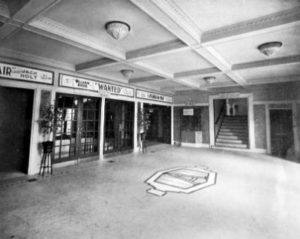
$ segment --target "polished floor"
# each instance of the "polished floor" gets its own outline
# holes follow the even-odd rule
[[[131,154],[110,158],[100,162],[81,163],[81,165],[55,170],[54,176],[38,177],[36,181],[19,180],[2,183],[0,187],[0,238],[45,239],[67,238],[86,239],[130,239],[165,239],[228,238],[233,239],[286,238],[293,239],[300,238],[300,164],[295,163],[264,155],[208,149],[201,149],[165,146],[153,146],[144,154]],[[162,197],[155,196],[145,192],[150,187],[143,182],[158,170],[178,166],[196,166],[205,166],[218,173],[216,185],[201,190],[190,194],[169,193]]]

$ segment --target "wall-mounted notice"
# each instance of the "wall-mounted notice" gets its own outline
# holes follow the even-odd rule
[[[183,115],[186,116],[193,116],[194,114],[194,109],[193,108],[189,108],[187,109],[183,109]]]
[[[158,101],[164,102],[171,103],[173,102],[173,98],[170,96],[165,96],[160,94],[144,91],[140,90],[136,90],[136,97],[139,98]]]
[[[53,84],[53,72],[35,69],[26,67],[8,64],[4,63],[0,63],[0,77],[11,79],[40,83],[47,84]]]
[[[101,93],[105,92],[110,94],[124,96],[130,97],[134,97],[134,92],[133,88],[126,87],[112,84],[105,83],[77,77],[68,75],[60,74],[60,80],[59,85],[65,87],[81,89],[93,91]]]

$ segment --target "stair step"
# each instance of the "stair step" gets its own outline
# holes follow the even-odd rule
[[[224,129],[243,129],[248,130],[248,127],[235,125],[236,126],[229,126],[225,125],[224,127],[222,124],[221,128]]]
[[[248,122],[235,122],[223,121],[222,126],[223,124],[234,125],[248,125]]]
[[[215,145],[220,147],[224,147],[239,148],[244,148],[242,149],[248,148],[247,144],[232,144],[222,143],[216,142],[216,143]]]
[[[219,132],[220,133],[238,133],[236,134],[241,133],[248,133],[248,130],[242,129],[225,129],[221,128]]]
[[[217,139],[233,140],[240,140],[247,141],[248,139],[248,134],[247,136],[245,135],[246,136],[242,135],[219,135],[218,134]]]
[[[248,137],[248,132],[240,132],[224,131],[220,131],[218,135],[219,136],[244,136]]]
[[[226,144],[243,144],[247,142],[242,141],[244,140],[234,139],[221,139],[217,138],[216,142]]]

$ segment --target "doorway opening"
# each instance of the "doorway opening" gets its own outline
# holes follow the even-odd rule
[[[105,129],[104,136],[105,134],[104,141],[104,154],[121,152],[128,151],[133,151],[133,140],[134,118],[134,103],[130,102],[117,100],[107,99],[105,103]]]
[[[145,137],[147,146],[161,143],[170,144],[171,142],[171,107],[169,106],[164,106],[149,104],[144,103],[144,111],[149,112],[150,120],[150,124],[149,128]]]
[[[293,111],[290,109],[270,109],[270,114],[271,148],[271,155],[286,159],[288,155],[289,151],[292,151],[294,147],[293,126]]]
[[[249,135],[248,112],[249,112],[248,105],[248,98],[227,98],[225,99],[214,99],[213,102],[214,131],[214,145],[218,147],[225,147],[232,148],[245,149],[249,148]]]
[[[73,95],[57,94],[56,107],[61,114],[60,121],[57,125],[59,125],[55,131],[54,154],[54,158],[53,163],[56,163],[90,157],[99,155],[99,136],[100,128],[99,130],[100,115],[101,99],[97,98],[77,96]]]
[[[32,90],[4,87],[0,87],[0,171],[3,175],[7,173],[16,175],[21,174],[27,174],[28,172],[29,155],[30,145],[31,129],[32,119],[33,103],[34,91]]]

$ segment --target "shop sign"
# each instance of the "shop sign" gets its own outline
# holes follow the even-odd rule
[[[188,108],[190,109],[183,109],[183,115],[186,116],[193,116],[194,114],[194,109],[192,108]]]
[[[40,83],[49,84],[53,84],[53,72],[48,71],[44,71],[36,69],[20,66],[2,63],[0,63],[0,77],[11,79]]]
[[[119,95],[123,96],[132,97],[134,96],[134,92],[133,88],[130,88],[107,83],[90,80],[82,78],[78,78],[78,77],[61,74],[60,77],[60,86],[68,87],[73,88],[88,90],[101,93],[102,94],[109,93],[107,94]]]
[[[166,96],[155,93],[139,90],[136,91],[136,96],[137,98],[141,98],[151,100],[159,101],[164,102],[171,103],[173,102],[173,98],[170,96]]]

